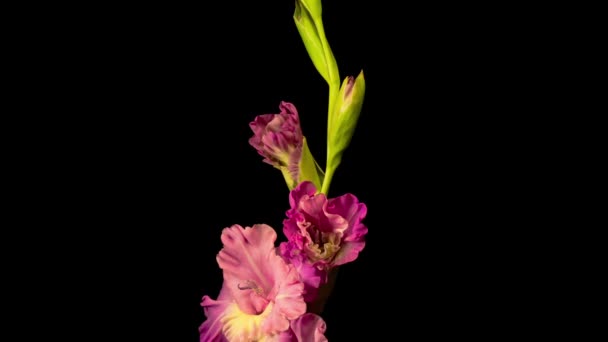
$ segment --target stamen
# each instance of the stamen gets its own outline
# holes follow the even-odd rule
[[[237,284],[237,288],[240,290],[252,290],[258,295],[263,295],[263,289],[257,285],[254,281],[250,280],[246,280],[244,286],[241,286],[241,283]]]
[[[249,285],[249,284],[245,286],[241,287],[240,283],[238,284],[237,285],[238,289],[241,290],[253,289],[252,285]]]
[[[315,244],[321,245],[319,246],[322,247],[322,241],[321,233],[318,229],[315,233],[314,240]]]

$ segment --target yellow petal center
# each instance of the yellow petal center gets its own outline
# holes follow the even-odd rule
[[[247,314],[241,311],[236,303],[233,303],[228,306],[223,316],[220,320],[223,326],[222,330],[225,336],[229,341],[244,342],[260,342],[267,341],[270,336],[265,335],[262,331],[262,323],[266,317],[270,314],[273,306],[273,302],[270,302],[262,313],[258,315]]]

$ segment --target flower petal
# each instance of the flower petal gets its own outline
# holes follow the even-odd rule
[[[289,329],[289,321],[298,317],[306,311],[306,305],[303,298],[304,285],[294,267],[286,263],[277,252],[274,245],[277,235],[270,226],[263,224],[245,228],[237,225],[224,229],[221,237],[224,247],[217,256],[218,263],[224,272],[224,282],[239,308],[238,314],[233,314],[231,333],[236,333],[240,329],[240,322],[251,322],[248,317],[246,321],[240,312],[249,315],[264,315],[261,324],[261,331],[266,335],[273,335]],[[250,329],[253,333],[258,330]]]
[[[332,266],[337,266],[353,261],[357,258],[359,253],[364,249],[365,245],[365,241],[357,241],[355,242],[344,242],[339,250],[336,255],[332,263]]]
[[[280,102],[280,114],[267,114],[258,116],[250,123],[250,127],[254,134],[249,140],[250,145],[254,147],[260,155],[264,157],[263,161],[281,170],[286,178],[289,188],[292,189],[299,182],[300,164],[304,143],[304,139],[301,128],[298,114],[294,105],[287,102]],[[305,173],[310,174],[311,170],[306,170]]]
[[[276,293],[273,297],[274,305],[268,317],[264,322],[262,328],[266,334],[274,334],[289,329],[289,320],[295,319],[305,313],[306,307],[303,296],[304,289],[304,285],[293,265],[288,265],[277,253],[269,261],[269,267],[274,270],[276,279],[273,293]]]
[[[302,215],[297,210],[289,209],[286,214],[288,218],[283,221],[283,231],[288,240],[292,240],[297,234],[300,230],[297,224],[298,221],[303,221],[304,219]]]
[[[360,222],[366,217],[367,212],[367,208],[365,204],[359,202],[357,198],[351,194],[345,194],[345,195],[335,198],[329,200],[326,209],[328,213],[340,215],[342,217],[348,222],[348,227],[344,232],[344,241],[357,241],[367,234],[367,227]]]
[[[284,259],[289,261],[300,275],[300,279],[304,284],[304,298],[305,302],[312,302],[316,298],[319,288],[326,280],[327,276],[327,272],[316,267],[309,263],[305,254],[301,253],[301,249],[291,242],[283,242],[280,246],[280,252]]]
[[[324,194],[319,194],[319,195],[301,198],[298,204],[297,209],[304,214],[304,215],[309,222],[318,227],[323,224],[323,208],[327,200]]]
[[[269,315],[272,309],[272,304],[269,304],[261,314],[257,315],[248,314],[241,311],[236,303],[231,303],[227,308],[221,319],[223,326],[222,330],[224,335],[228,341],[259,341],[264,339],[268,335],[262,330],[263,323]]]
[[[310,313],[306,313],[297,319],[292,321],[290,325],[293,332],[296,337],[298,342],[326,342],[328,341],[324,334],[326,330],[326,325],[324,321],[320,316]]]
[[[293,329],[287,329],[287,330],[279,334],[269,337],[265,340],[261,341],[264,342],[296,342],[298,341],[296,336],[292,330]]]
[[[264,310],[266,303],[260,302],[261,298],[256,292],[240,290],[246,286],[256,286],[260,293],[268,294],[274,286],[275,280],[274,270],[268,266],[272,258],[276,256],[274,245],[277,235],[269,225],[262,224],[249,228],[244,228],[238,225],[223,229],[221,239],[224,246],[217,256],[217,261],[224,274],[224,282],[242,311],[249,314],[259,314]]]
[[[367,227],[361,222],[366,216],[367,212],[367,208],[365,204],[359,202],[357,198],[351,194],[345,194],[345,195],[329,200],[326,208],[327,212],[333,213],[342,216],[348,223],[348,228],[343,233],[341,247],[332,263],[335,266],[341,265],[353,261],[357,258],[359,253],[365,246],[364,238],[368,231]]]
[[[283,222],[283,230],[290,244],[290,249],[298,249],[287,254],[283,253],[284,257],[294,263],[294,256],[299,253],[308,255],[308,263],[316,267],[326,269],[355,260],[365,245],[364,238],[368,231],[367,227],[362,222],[367,213],[367,207],[352,194],[348,194],[328,200],[324,194],[316,194],[316,190],[313,184],[309,182],[303,182],[290,192],[290,199],[291,209],[286,212],[287,218]],[[306,283],[305,276],[302,280]]]
[[[207,318],[199,328],[200,338],[200,342],[222,342],[227,340],[222,333],[223,324],[220,321],[226,309],[231,303],[230,293],[227,288],[223,285],[217,300],[213,300],[208,296],[203,297],[201,305],[204,309],[204,313]]]
[[[291,208],[297,208],[300,201],[304,196],[312,197],[316,194],[317,190],[313,183],[309,181],[305,181],[300,183],[297,187],[290,192],[289,199],[290,204]]]
[[[259,136],[259,134],[263,133],[264,130],[267,125],[271,122],[275,115],[273,114],[265,114],[263,115],[258,115],[249,125],[255,135],[251,138],[258,142],[260,141]]]
[[[293,115],[297,118],[299,119],[298,117],[298,113],[294,105],[291,103],[285,101],[281,101],[280,106],[279,104],[280,114],[290,113],[289,114]]]

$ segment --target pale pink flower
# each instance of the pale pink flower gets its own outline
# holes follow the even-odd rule
[[[325,324],[320,317],[310,314],[302,316],[306,310],[306,305],[303,299],[303,284],[294,266],[287,264],[277,253],[274,245],[277,235],[269,225],[260,224],[245,228],[237,225],[224,229],[221,238],[224,246],[217,257],[218,264],[223,271],[224,283],[216,301],[204,295],[202,303],[207,320],[199,328],[201,342],[222,341],[308,341],[307,336],[313,336],[312,341],[324,341]]]

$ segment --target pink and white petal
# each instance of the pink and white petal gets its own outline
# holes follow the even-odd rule
[[[326,330],[326,325],[324,321],[320,316],[310,313],[306,313],[297,319],[292,321],[291,322],[290,327],[298,342],[326,342],[328,341],[324,334]]]
[[[241,310],[248,314],[259,314],[262,305],[259,301],[260,297],[256,295],[252,291],[239,289],[251,282],[258,286],[267,294],[273,288],[275,281],[274,270],[268,266],[270,258],[277,257],[273,246],[277,236],[274,230],[269,225],[261,224],[245,229],[238,225],[223,229],[221,239],[224,246],[217,256],[217,261],[224,274],[224,282]]]
[[[289,321],[285,317],[280,314],[280,312],[273,307],[273,308],[269,315],[264,320],[261,328],[265,335],[272,335],[280,333],[285,331],[289,329]]]
[[[275,272],[277,281],[273,293],[277,293],[273,297],[274,303],[271,312],[264,322],[262,328],[265,333],[272,335],[286,330],[289,326],[289,321],[298,317],[306,311],[306,305],[303,298],[304,284],[299,280],[299,275],[293,266],[286,263],[279,255],[275,255],[275,258],[269,259],[269,265]]]
[[[280,310],[281,314],[290,320],[297,318],[306,311],[306,305],[303,298],[304,286],[303,282],[301,281],[298,273],[292,265],[285,265],[288,271],[283,275],[285,280],[281,282],[279,290],[274,300],[275,304],[274,308]]]

